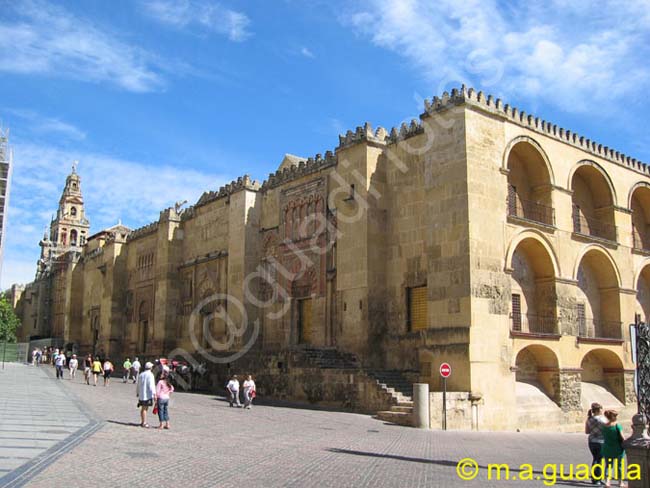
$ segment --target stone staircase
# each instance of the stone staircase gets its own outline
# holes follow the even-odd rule
[[[400,425],[409,426],[413,426],[413,403],[412,399],[413,393],[413,388],[411,383],[398,371],[383,371],[371,370],[367,372],[368,376],[377,381],[377,385],[392,396],[393,405],[390,408],[390,410],[377,412],[376,418],[380,420]]]
[[[338,369],[347,370],[354,369],[358,370],[361,366],[355,355],[348,353],[341,352],[334,348],[323,348],[303,347],[299,353],[301,358],[311,364],[323,369]]]

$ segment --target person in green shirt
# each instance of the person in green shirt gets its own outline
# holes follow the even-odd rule
[[[616,479],[620,478],[620,486],[623,488],[627,487],[627,483],[623,482],[622,463],[625,452],[623,446],[624,437],[623,436],[621,425],[617,423],[618,412],[612,410],[608,410],[603,413],[608,422],[600,428],[601,429],[604,441],[601,453],[605,461],[606,477],[606,486],[610,486],[610,482],[612,477]]]
[[[123,370],[124,368],[123,377],[123,383],[127,383],[130,377],[132,364],[129,358],[127,357],[123,364]]]

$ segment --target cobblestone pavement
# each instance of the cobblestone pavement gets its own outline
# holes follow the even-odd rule
[[[92,432],[94,424],[93,420],[70,395],[46,374],[47,367],[31,367],[7,362],[0,373],[0,486],[18,486],[33,472],[44,467],[55,459],[61,450],[78,439]]]
[[[544,486],[541,480],[533,482],[487,480],[487,463],[507,463],[516,469],[521,463],[531,463],[541,478],[543,464],[585,463],[590,460],[584,434],[551,434],[425,431],[385,424],[365,415],[274,406],[257,405],[251,410],[230,408],[222,398],[201,394],[175,393],[170,407],[172,430],[140,429],[134,385],[115,380],[108,388],[88,386],[79,379],[62,381],[63,389],[88,406],[103,423],[102,428],[76,445],[31,480],[27,486],[51,488],[58,479],[67,486],[118,487],[158,486],[225,487],[255,486],[274,487],[362,487]],[[474,458],[480,466],[478,477],[472,481],[461,481],[456,474],[457,461],[467,457]],[[557,481],[562,486],[587,486],[588,483]]]

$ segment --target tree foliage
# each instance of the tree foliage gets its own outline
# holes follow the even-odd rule
[[[16,342],[16,329],[20,326],[20,322],[13,309],[12,305],[7,299],[5,295],[0,295],[0,341]]]

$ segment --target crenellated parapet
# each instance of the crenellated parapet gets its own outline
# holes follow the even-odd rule
[[[159,224],[160,222],[156,221],[149,224],[134,230],[129,234],[127,238],[127,242],[129,242],[154,233],[158,230]]]
[[[251,179],[249,175],[245,175],[240,177],[230,183],[223,186],[217,191],[212,191],[204,192],[196,203],[192,208],[192,213],[194,209],[207,204],[218,199],[227,197],[237,192],[245,190],[255,191],[259,191],[261,187],[260,183]]]
[[[274,173],[269,174],[269,178],[262,184],[261,188],[263,191],[274,188],[303,176],[315,173],[323,169],[336,165],[337,158],[332,151],[326,151],[325,156],[318,154],[314,157],[310,157],[306,161],[302,161],[290,167],[279,170]]]
[[[391,130],[387,139],[387,142],[392,143],[420,134],[424,132],[424,126],[420,120],[412,119],[410,124],[402,123],[398,129],[394,127]]]
[[[383,127],[379,127],[375,132],[369,122],[366,122],[363,127],[357,127],[355,131],[348,130],[345,135],[339,135],[339,144],[337,150],[345,148],[363,141],[379,144],[385,144],[388,137],[388,133]]]
[[[535,116],[508,104],[504,104],[502,100],[463,85],[458,89],[453,89],[449,92],[444,92],[441,97],[434,96],[432,100],[425,100],[424,105],[425,111],[421,117],[425,118],[431,114],[441,112],[463,104],[468,104],[508,120],[518,125],[569,144],[589,153],[617,164],[622,165],[646,175],[650,175],[650,169],[647,164],[613,149],[596,142],[569,130]]]

